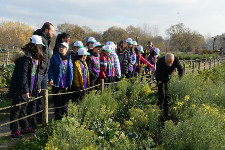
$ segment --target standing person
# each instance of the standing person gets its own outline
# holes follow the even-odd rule
[[[136,57],[137,61],[136,72],[139,73],[140,73],[141,69],[141,63],[145,64],[150,68],[154,68],[154,66],[149,63],[144,57],[143,59],[142,53],[144,53],[143,48],[143,47],[139,45],[137,48],[136,54],[137,52],[137,59]]]
[[[134,73],[134,66],[137,66],[135,65],[136,63],[136,56],[135,49],[133,45],[133,42],[131,38],[129,38],[126,40],[128,47],[129,53],[131,57],[131,64],[128,70],[127,78],[133,77]]]
[[[53,54],[55,51],[59,51],[59,47],[58,49],[59,45],[60,44],[63,42],[66,42],[69,46],[70,42],[70,35],[64,32],[59,34],[58,33],[56,40],[54,49],[53,50]]]
[[[177,68],[179,76],[182,77],[183,75],[183,70],[181,65],[179,61],[173,54],[169,53],[170,54],[166,54],[166,56],[162,57],[157,61],[156,68],[157,68],[155,74],[156,79],[158,87],[158,91],[159,95],[158,102],[159,107],[163,110],[163,117],[169,117],[168,110],[168,103],[169,97],[167,94],[167,89],[168,91],[167,85],[170,79],[169,78],[169,77],[174,71]]]
[[[100,61],[100,78],[105,80],[105,83],[110,83],[114,82],[114,78],[115,74],[114,73],[114,59],[111,54],[112,50],[112,49],[110,45],[106,45],[104,48],[104,53],[101,54]]]
[[[154,47],[152,41],[148,41],[147,45],[145,49],[145,51],[147,51],[151,52],[153,49],[152,48]]]
[[[110,45],[112,49],[111,55],[113,56],[114,60],[115,72],[114,70],[115,74],[115,81],[118,82],[120,80],[121,76],[121,72],[120,63],[117,53],[115,52],[116,46],[112,41],[108,41],[106,44],[106,45]]]
[[[149,63],[152,64],[155,68],[155,69],[151,69],[151,73],[154,73],[155,72],[156,66],[156,61],[158,56],[160,56],[159,52],[161,51],[157,48],[155,48],[150,54],[150,56],[148,58]]]
[[[126,76],[128,74],[128,70],[131,65],[132,65],[131,62],[131,57],[128,51],[127,50],[127,43],[124,41],[120,41],[118,45],[117,53],[120,63],[121,72],[122,76]]]
[[[31,43],[28,44],[19,52],[12,57],[12,61],[15,63],[15,67],[13,73],[10,83],[9,91],[8,93],[8,97],[12,99],[12,105],[21,104],[19,103],[27,102],[31,97],[35,97],[35,95],[37,95],[40,90],[38,90],[38,77],[39,65],[38,65],[43,59],[42,44],[42,40],[40,36],[35,35],[31,37]],[[22,136],[22,134],[33,133],[36,131],[31,127],[30,128],[26,119],[23,119],[19,121],[19,122],[21,129],[21,133],[18,129],[18,122],[11,123],[10,126],[11,131],[11,136],[14,138],[18,138]],[[10,121],[14,121],[15,120],[26,116],[26,110],[27,104],[22,104],[24,105],[17,106],[12,108],[10,114]],[[31,106],[31,108],[34,104],[34,102]]]
[[[38,77],[38,83],[39,89],[47,89],[48,70],[49,69],[50,61],[50,48],[51,40],[54,34],[54,27],[51,23],[47,22],[45,22],[41,29],[36,30],[33,34],[36,35],[38,35],[42,37],[42,41],[45,46],[42,47],[42,49],[44,57],[43,61],[40,64],[39,72]],[[42,110],[41,104],[42,106],[42,100],[40,99],[38,100],[37,101],[37,105],[36,111],[38,111]],[[40,123],[42,122],[42,113],[40,113],[36,115],[37,122]],[[37,95],[40,96],[41,94]]]
[[[98,84],[99,82],[98,83],[99,79],[98,81],[100,70],[100,56],[99,52],[103,46],[100,42],[95,42],[93,46],[93,50],[87,58],[86,61],[89,69],[90,81],[90,85],[91,87]]]
[[[79,48],[84,48],[83,43],[80,41],[76,41],[74,44],[74,48],[72,52],[71,50],[71,57],[73,62],[75,62],[78,58],[78,53],[77,55],[78,51]]]
[[[73,102],[78,102],[79,99],[83,99],[82,98],[85,92],[81,92],[79,91],[87,89],[90,86],[89,69],[86,62],[87,55],[90,55],[90,53],[88,53],[86,48],[80,48],[78,51],[78,59],[73,63],[74,69],[73,82],[72,87],[74,91],[77,91],[77,93],[75,93],[73,98]]]
[[[94,37],[89,37],[88,39],[87,48],[88,46],[88,51],[92,51],[93,49],[93,45],[96,41]]]
[[[73,66],[72,62],[71,57],[68,53],[69,46],[68,45],[66,42],[62,42],[64,43],[59,44],[58,49],[59,47],[59,52],[56,51],[51,58],[50,62],[49,73],[48,71],[49,82],[52,87],[52,93],[54,94],[65,93],[69,87],[70,88],[71,88],[73,76]],[[65,106],[65,105],[68,100],[68,99],[67,95],[56,95],[51,97],[54,103],[54,107],[56,107]],[[66,108],[64,107],[62,108],[56,108],[55,111],[55,120],[61,120],[63,116],[66,112]]]

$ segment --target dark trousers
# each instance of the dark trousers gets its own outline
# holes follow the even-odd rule
[[[23,104],[23,105],[11,108],[10,117],[10,121],[14,121],[15,120],[26,116],[26,112],[27,104]],[[10,124],[10,128],[12,131],[13,132],[17,132],[18,130],[18,123],[19,121],[19,124],[22,130],[23,129],[24,129],[28,127],[27,119],[23,119],[21,120],[16,122]],[[18,100],[15,99],[12,101],[12,105],[14,105],[22,103],[23,102],[21,102]]]
[[[28,103],[27,108],[27,114],[29,115],[35,113],[36,113],[37,108],[36,110],[37,105],[36,101],[31,101],[33,102]],[[36,115],[34,115],[32,116],[27,118],[27,120],[29,124],[29,126],[33,128],[34,129],[38,128],[37,127],[37,124]]]
[[[52,99],[54,103],[54,107],[58,107],[65,106],[65,105],[68,101],[68,96],[65,94],[61,95],[58,95],[52,96]],[[63,115],[67,113],[66,108],[67,107],[63,107],[61,108],[55,108],[55,120],[61,120],[63,116]],[[52,93],[55,94],[64,93],[67,91],[65,90],[67,89],[63,88],[52,86]]]
[[[163,111],[164,116],[167,117],[168,115],[168,103],[169,97],[167,93],[168,89],[167,86],[168,82],[159,81],[157,82],[158,88],[158,92],[159,96],[158,100],[158,104],[157,104]]]
[[[43,74],[38,74],[38,82],[39,88],[43,89],[47,89],[47,84],[48,74],[42,75]],[[36,99],[36,111],[38,111],[42,110],[42,99],[38,99],[37,101]],[[42,113],[40,113],[36,115],[37,124],[38,123],[42,123]],[[42,95],[40,94],[42,93],[38,94],[38,97]],[[32,112],[34,112],[33,110]]]
[[[94,86],[98,84],[99,84],[99,79],[94,79],[90,78],[90,87]]]
[[[114,81],[114,77],[106,77],[104,80],[105,83],[113,83]]]

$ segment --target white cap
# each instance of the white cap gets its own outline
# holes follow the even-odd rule
[[[132,44],[133,46],[133,42],[131,38],[127,38],[126,42],[129,44]]]
[[[111,45],[105,45],[104,47],[104,51],[108,52],[112,52],[112,48]]]
[[[34,34],[31,38],[31,43],[36,44],[43,44],[41,45],[46,46],[42,43],[42,39],[41,36],[35,35]]]
[[[138,51],[141,51],[141,53],[144,53],[143,48],[143,47],[139,45],[137,48]]]
[[[84,48],[83,43],[80,41],[76,41],[74,44],[74,46],[81,47],[79,48]]]
[[[110,45],[112,50],[115,50],[116,49],[116,45],[113,43],[115,42],[109,41],[105,44],[108,45]]]
[[[156,55],[160,56],[159,52],[161,51],[157,48],[154,49],[154,51],[158,54]]]
[[[100,42],[96,42],[93,44],[93,48],[98,47],[102,47],[103,45],[102,46]]]
[[[86,48],[81,48],[79,49],[78,50],[78,55],[90,55],[90,53],[88,53]]]
[[[58,45],[62,45],[68,49],[69,49],[69,45],[65,42],[61,43]]]
[[[89,37],[88,40],[88,42],[92,42],[95,43],[96,41],[94,37]]]
[[[137,42],[135,41],[133,41],[133,45],[137,46]]]

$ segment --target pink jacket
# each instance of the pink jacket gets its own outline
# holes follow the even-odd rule
[[[152,69],[156,68],[145,59],[142,57],[142,54],[138,54],[137,57],[136,61],[137,59],[137,63],[136,72],[139,73],[141,69],[141,63],[147,64],[146,65],[150,68],[154,68]]]

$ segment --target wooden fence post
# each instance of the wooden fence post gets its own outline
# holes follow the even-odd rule
[[[198,68],[200,71],[201,67],[201,60],[199,60],[199,64]]]
[[[206,64],[204,60],[204,72],[206,68]]]
[[[101,79],[100,82],[100,90],[102,94],[104,90],[104,79]]]
[[[185,70],[186,64],[185,66],[185,61],[183,61],[183,72],[185,75]]]
[[[216,66],[215,63],[216,63],[214,58],[214,68]]]
[[[194,73],[195,64],[193,60],[193,62],[192,65],[193,63],[192,69],[192,73]]]
[[[43,94],[42,103],[42,111],[43,109],[42,116],[42,126],[45,127],[47,126],[48,122],[48,89],[44,89],[43,91],[42,89],[42,96]]]
[[[211,58],[209,64],[209,69],[211,69]]]

